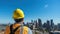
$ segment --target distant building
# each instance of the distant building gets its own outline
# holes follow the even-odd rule
[[[26,25],[27,26],[31,29],[33,29],[33,23],[28,22]]]
[[[42,28],[42,23],[41,19],[38,19],[38,22],[39,28]]]
[[[36,19],[36,23],[35,28],[38,28],[38,24]]]
[[[57,31],[58,30],[58,26],[56,25],[54,25],[54,32],[56,30]]]
[[[57,26],[58,30],[59,32],[60,30],[60,24],[59,22]]]
[[[43,28],[46,28],[47,24],[48,23],[44,23],[43,26]]]
[[[38,28],[38,25],[37,20],[34,20],[35,29],[36,28]]]
[[[31,19],[31,23],[34,23],[33,19],[32,21]]]
[[[48,31],[50,31],[51,27],[50,29],[50,22],[51,21],[47,20],[47,26],[46,26]]]
[[[51,24],[51,30],[55,29],[54,28],[54,24],[53,19],[50,20]]]

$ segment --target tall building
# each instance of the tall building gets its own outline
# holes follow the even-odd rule
[[[59,32],[60,30],[60,23],[58,23],[57,28]]]
[[[41,19],[38,19],[38,30],[42,31],[42,23]]]
[[[37,21],[36,19],[35,22],[35,28],[39,28],[36,26],[38,26]]]
[[[31,19],[31,23],[34,23],[33,19],[32,21]]]
[[[51,21],[47,20],[47,26],[46,26],[48,31],[50,31],[51,27],[50,29],[50,22]]]
[[[51,24],[51,30],[55,29],[54,28],[54,24],[53,19],[50,20]]]

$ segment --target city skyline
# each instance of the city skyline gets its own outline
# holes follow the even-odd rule
[[[20,8],[24,11],[25,15],[24,23],[25,22],[30,22],[32,20],[37,20],[39,17],[43,22],[47,22],[45,21],[48,20],[53,19],[53,20],[55,24],[60,23],[60,0],[25,0],[27,1],[23,0],[0,0],[0,23],[6,23],[10,22],[13,23],[14,22],[12,18],[13,12],[16,8]]]

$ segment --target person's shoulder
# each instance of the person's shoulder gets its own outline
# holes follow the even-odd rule
[[[28,27],[26,26],[22,27],[25,28],[23,29],[28,31]]]
[[[5,31],[8,32],[10,30],[10,26],[6,26]]]
[[[10,29],[10,26],[14,24],[9,24],[11,25],[7,25],[6,28]]]
[[[32,34],[32,31],[29,27],[28,30],[28,34]]]
[[[23,26],[25,28],[29,28],[27,26]]]
[[[32,31],[29,27],[25,26],[24,25],[24,30],[31,31]]]
[[[10,28],[11,27],[7,25],[6,28]]]

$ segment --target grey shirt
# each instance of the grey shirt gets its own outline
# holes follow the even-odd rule
[[[29,27],[28,30],[28,34],[32,34],[32,31]]]

